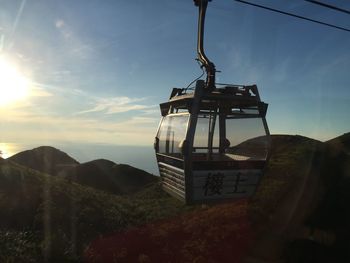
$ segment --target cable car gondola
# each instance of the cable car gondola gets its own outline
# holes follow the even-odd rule
[[[265,117],[268,105],[261,101],[258,90],[256,85],[241,85],[219,84],[215,83],[215,65],[206,57],[203,47],[204,21],[208,0],[194,0],[195,5],[199,7],[198,32],[198,41],[197,45],[198,59],[206,71],[207,76],[206,80],[197,80],[194,90],[174,88],[168,101],[160,104],[162,118],[157,132],[154,145],[163,189],[172,195],[184,201],[188,204],[227,199],[247,197],[253,195],[261,178],[268,159],[270,146],[270,135]]]

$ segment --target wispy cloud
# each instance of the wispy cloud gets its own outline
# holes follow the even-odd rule
[[[92,57],[95,53],[95,48],[91,45],[85,41],[81,40],[79,36],[72,26],[62,19],[57,19],[54,23],[56,28],[60,33],[69,47],[69,50],[70,54],[81,59],[88,59]]]
[[[139,145],[150,145],[153,141],[154,136],[158,122],[158,118],[139,116],[135,116],[122,121],[110,121],[97,118],[81,118],[78,116],[66,117],[68,116],[53,116],[43,113],[39,113],[19,111],[15,109],[8,109],[5,111],[0,109],[0,113],[2,117],[2,122],[3,126],[2,135],[8,141],[57,141],[90,142],[103,143]],[[25,129],[25,133],[21,132]]]
[[[143,101],[147,98],[132,98],[124,96],[122,97],[107,98],[103,98],[97,99],[97,100],[94,107],[90,109],[83,111],[82,111],[77,114],[83,114],[95,112],[103,112],[107,114],[111,114],[120,113],[137,110],[142,111],[148,111],[156,106],[154,105],[149,105],[139,104],[139,102]]]
[[[65,39],[69,39],[71,38],[73,34],[71,29],[67,26],[64,20],[60,19],[59,19],[55,21],[55,25],[56,27],[60,32]]]
[[[49,97],[53,96],[53,93],[44,88],[40,86],[35,84],[36,83],[31,83],[31,90],[29,96],[32,97]]]
[[[141,98],[136,97],[120,96],[110,98],[100,97],[84,89],[64,87],[42,83],[32,82],[33,86],[31,96],[24,101],[10,107],[0,109],[0,114],[2,117],[2,126],[1,137],[3,141],[36,141],[42,143],[49,143],[55,141],[107,143],[125,145],[148,145],[152,144],[159,120],[159,114],[156,110],[157,106],[150,103],[151,99],[147,97]],[[127,114],[118,115],[118,113],[127,113]]]
[[[65,24],[64,20],[61,19],[57,19],[55,22],[56,29],[57,27],[58,29],[63,27]]]

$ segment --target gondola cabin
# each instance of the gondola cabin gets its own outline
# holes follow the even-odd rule
[[[212,90],[206,89],[204,80],[198,80],[194,92],[188,92],[184,89],[173,89],[169,101],[164,103],[160,104],[162,118],[156,136],[154,146],[163,188],[167,192],[189,204],[226,199],[248,197],[254,194],[262,175],[269,154],[270,142],[269,132],[265,117],[268,105],[260,100],[258,90],[255,85],[247,86],[223,85]]]
[[[163,188],[172,195],[186,202],[187,204],[246,197],[253,195],[261,178],[269,155],[270,139],[266,118],[267,104],[261,101],[258,91],[257,86],[220,85],[215,82],[216,67],[204,53],[203,42],[205,14],[209,0],[194,0],[195,5],[199,7],[197,48],[198,58],[202,68],[206,71],[206,81],[198,80],[193,92],[188,92],[188,89],[173,89],[168,102],[160,104],[162,118],[156,136],[154,146]]]

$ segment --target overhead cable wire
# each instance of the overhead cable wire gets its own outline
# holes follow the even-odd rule
[[[202,77],[205,73],[204,69],[203,68],[200,64],[197,58],[196,60],[198,64],[199,64],[202,71],[202,74],[187,85],[187,87],[182,90],[186,91],[191,88],[190,87],[190,86]]]
[[[343,9],[336,6],[331,5],[321,2],[313,0],[304,0],[304,1],[319,5],[324,7],[332,9],[348,14],[350,14],[350,11],[348,10]]]
[[[297,18],[308,21],[323,25],[341,30],[345,31],[350,32],[350,29],[338,26],[320,21],[312,19],[298,15],[283,11],[268,7],[260,5],[246,1],[242,0],[234,0],[234,1],[243,3],[249,5],[261,8],[267,10],[282,14]]]

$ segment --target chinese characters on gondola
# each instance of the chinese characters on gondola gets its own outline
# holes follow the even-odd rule
[[[223,184],[224,175],[223,173],[219,173],[213,174],[214,173],[209,173],[206,179],[205,185],[203,187],[205,196],[209,196],[216,195],[216,194],[220,195],[222,194]]]
[[[229,194],[244,193],[247,191],[240,191],[239,192],[238,187],[241,182],[245,182],[246,180],[241,177],[242,175],[241,171],[240,173],[239,171],[238,174],[236,176],[235,184],[233,188],[234,188],[233,191],[228,193]]]
[[[208,196],[221,195],[223,194],[224,185],[224,180],[225,176],[224,173],[218,172],[216,173],[208,173],[205,183],[203,187],[204,192],[204,196]],[[242,173],[238,172],[233,186],[229,187],[230,191],[224,194],[239,194],[247,192],[244,190],[239,190],[239,184],[246,181],[246,179],[242,178]]]

